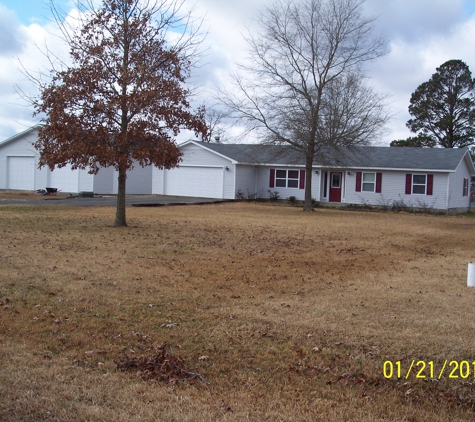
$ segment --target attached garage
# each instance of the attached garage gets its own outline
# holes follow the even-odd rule
[[[163,194],[168,195],[213,198],[223,198],[223,191],[224,169],[222,166],[216,167],[194,166],[179,166],[181,167],[164,172],[164,190]]]
[[[35,156],[7,156],[7,189],[24,190],[34,190],[35,186]]]

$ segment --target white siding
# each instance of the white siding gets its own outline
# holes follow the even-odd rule
[[[139,163],[134,161],[134,169],[127,171],[126,188],[126,194],[152,194],[152,172],[153,166],[141,167]]]
[[[467,165],[464,158],[459,164],[456,169],[456,173],[451,173],[449,177],[449,187],[448,208],[468,208],[470,204],[469,203],[469,196],[463,196],[463,179],[468,177],[469,183],[469,194],[470,196],[470,184],[471,176]]]
[[[246,198],[257,193],[256,184],[256,166],[246,165],[236,165],[236,179],[235,183],[236,189],[235,196],[238,190],[240,190],[244,196]]]
[[[97,194],[114,194],[114,177],[116,177],[116,173],[113,167],[102,167],[99,171],[94,177],[94,185],[92,191]],[[90,191],[85,189],[84,191]]]
[[[94,190],[94,175],[88,173],[88,170],[79,170],[79,186],[78,191],[81,192],[93,192]]]
[[[445,209],[447,196],[447,181],[448,173],[436,173],[412,172],[415,174],[433,174],[433,195],[405,195],[406,174],[409,172],[395,171],[380,171],[382,174],[382,186],[381,193],[356,192],[356,171],[351,170],[351,175],[346,175],[346,194],[345,203],[361,205],[365,204],[376,205],[392,205],[394,201],[398,201],[402,200],[406,205],[414,207],[421,207],[425,206],[437,209]]]
[[[72,170],[70,164],[68,164],[61,168],[56,168],[52,171],[45,169],[48,173],[48,187],[56,188],[62,192],[71,193],[77,193],[83,191],[92,192],[93,190],[94,175],[88,173],[88,170]]]
[[[236,195],[235,182],[235,178],[236,166],[228,162],[228,165],[224,167],[225,171],[224,170],[223,191],[223,199],[235,199]],[[227,171],[226,169],[227,166]]]
[[[72,170],[70,163],[65,166],[60,168],[56,168],[52,171],[49,172],[48,179],[48,187],[55,188],[63,192],[75,193],[79,192],[79,172],[76,170]]]
[[[164,170],[154,166],[152,170],[152,193],[155,194],[162,195],[163,193],[164,174]]]
[[[322,193],[321,188],[322,184],[321,182],[322,174],[323,174],[321,170],[318,170],[318,174],[315,173],[315,170],[312,170],[312,198],[318,201]]]
[[[152,194],[152,178],[153,166],[142,167],[135,161],[133,162],[134,168],[127,171],[126,188],[126,195],[135,194]],[[112,180],[112,194],[118,194],[118,171],[113,169]],[[104,188],[109,184],[105,177],[110,177],[104,173],[100,178],[100,187]],[[99,189],[96,187],[96,193],[99,193],[97,189]],[[97,183],[94,184],[97,186]]]
[[[185,155],[182,156],[183,161],[178,165],[188,165],[213,166],[217,166],[230,167],[231,161],[199,146],[193,144],[189,144],[180,148],[181,152]]]

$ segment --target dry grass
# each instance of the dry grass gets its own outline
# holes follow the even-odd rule
[[[238,203],[218,205],[128,209],[129,228],[112,228],[114,207],[87,208],[2,206],[0,214],[0,420],[21,421],[315,421],[342,420],[369,421],[463,421],[472,419],[475,402],[473,367],[470,379],[417,380],[414,373],[406,380],[385,380],[381,370],[385,360],[400,360],[406,370],[412,359],[433,361],[438,369],[446,359],[474,361],[475,291],[466,287],[467,263],[474,259],[474,218],[355,212],[323,209],[308,215],[293,207]],[[143,381],[139,374],[118,372],[114,361],[127,354],[128,358],[153,355],[158,344],[170,342],[175,355],[211,383]]]

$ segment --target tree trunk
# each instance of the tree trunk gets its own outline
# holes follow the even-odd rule
[[[116,212],[116,217],[114,225],[118,227],[123,227],[127,226],[126,221],[125,197],[126,189],[126,173],[127,169],[124,165],[120,164],[119,166],[118,185],[117,203]]]
[[[313,154],[306,154],[306,158],[305,187],[305,195],[303,211],[313,212],[314,210],[312,202],[312,176],[313,158]]]

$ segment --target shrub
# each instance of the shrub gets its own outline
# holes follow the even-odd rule
[[[289,203],[293,206],[295,206],[297,203],[297,198],[294,196],[290,196],[288,199]]]
[[[274,191],[268,190],[269,194],[269,197],[270,201],[274,203],[278,201],[280,197],[278,191]]]

